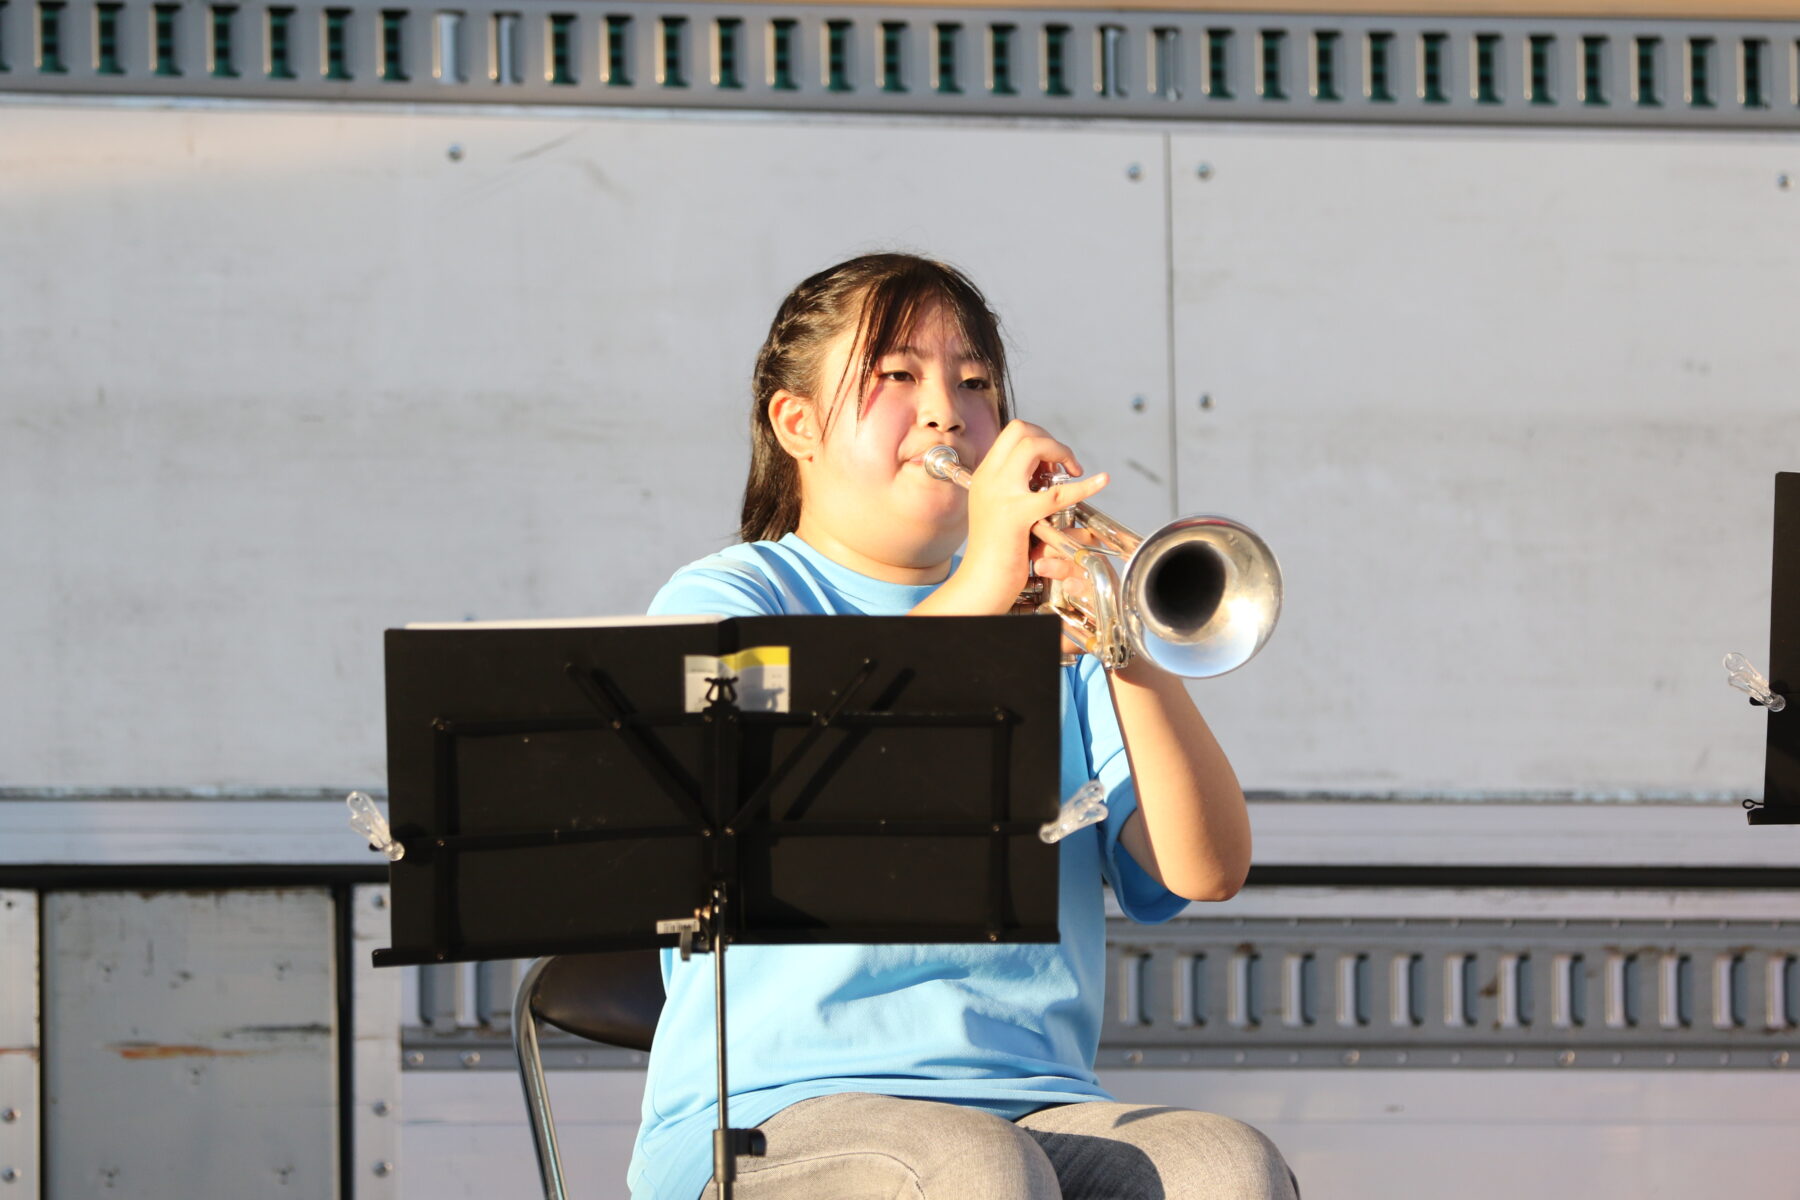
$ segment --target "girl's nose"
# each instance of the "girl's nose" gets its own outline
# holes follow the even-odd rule
[[[919,418],[922,425],[947,433],[961,430],[963,426],[953,399],[942,386],[922,389]]]

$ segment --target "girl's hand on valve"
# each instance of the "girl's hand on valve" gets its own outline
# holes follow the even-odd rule
[[[1032,492],[1031,481],[1044,463],[1064,463],[1071,475],[1080,475],[1082,469],[1073,451],[1038,426],[1015,420],[1005,427],[973,473],[970,484],[968,545],[962,569],[975,571],[995,600],[993,611],[1005,612],[1028,580],[1036,542],[1029,531],[1037,521],[1088,499],[1105,487],[1108,477],[1104,472]],[[1046,560],[1039,549],[1040,569],[1046,579],[1066,578],[1075,566],[1060,554]]]

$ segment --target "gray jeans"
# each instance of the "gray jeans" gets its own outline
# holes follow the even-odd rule
[[[1182,1109],[1095,1101],[1049,1107],[1012,1122],[979,1110],[953,1104],[859,1093],[815,1097],[790,1106],[763,1123],[767,1155],[739,1158],[734,1195],[742,1200],[1217,1200],[1296,1200],[1292,1174],[1274,1145],[1259,1131],[1228,1117]],[[703,1200],[716,1199],[716,1186],[708,1184]]]

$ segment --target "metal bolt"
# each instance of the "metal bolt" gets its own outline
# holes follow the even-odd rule
[[[391,1111],[391,1107],[387,1101],[383,1100],[376,1100],[371,1106],[371,1110],[375,1116],[386,1116]]]
[[[383,909],[387,906],[388,900],[386,892],[376,892],[372,898],[373,907],[377,909]]]
[[[0,1170],[0,1181],[11,1183],[17,1181],[21,1175],[20,1171],[16,1168],[9,1166]]]
[[[1785,1067],[1790,1062],[1790,1055],[1788,1051],[1778,1051],[1771,1055],[1770,1061],[1772,1066],[1777,1067]]]
[[[477,1066],[480,1062],[481,1058],[480,1052],[476,1051],[466,1051],[460,1057],[460,1061],[465,1068]]]
[[[1789,173],[1783,172],[1778,174],[1776,182],[1777,186],[1780,190],[1790,190],[1792,186],[1792,179]]]
[[[1136,163],[1128,165],[1126,171],[1126,175],[1129,180],[1136,182],[1142,178],[1143,172],[1141,165]]]
[[[1214,173],[1214,166],[1208,162],[1200,162],[1196,168],[1196,177],[1204,182],[1211,179]]]
[[[1141,1051],[1133,1050],[1126,1054],[1126,1060],[1129,1064],[1136,1065],[1140,1065],[1143,1061],[1143,1055]]]
[[[0,1111],[0,1122],[8,1123],[12,1123],[18,1120],[20,1113],[16,1108],[9,1107]]]
[[[461,144],[452,143],[448,148],[447,156],[451,162],[458,162],[462,160],[464,156],[464,149]]]
[[[1557,1055],[1556,1060],[1559,1066],[1568,1066],[1573,1065],[1576,1060],[1576,1053],[1572,1050],[1563,1050]]]
[[[1147,398],[1141,395],[1135,395],[1131,401],[1131,407],[1133,411],[1141,413],[1145,411],[1147,407]]]
[[[1209,410],[1213,408],[1214,402],[1212,395],[1209,393],[1203,393],[1199,398],[1198,405],[1203,410]]]
[[[383,1160],[374,1164],[373,1169],[373,1173],[378,1177],[384,1178],[392,1174],[394,1170],[394,1166],[392,1162]]]
[[[423,1052],[417,1051],[406,1052],[405,1059],[406,1065],[413,1066],[420,1066],[424,1064],[425,1058]]]
[[[1344,1052],[1343,1061],[1345,1065],[1356,1065],[1360,1058],[1360,1053],[1355,1049]]]

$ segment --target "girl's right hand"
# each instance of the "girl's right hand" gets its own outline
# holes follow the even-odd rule
[[[1031,528],[1037,521],[1094,496],[1108,483],[1105,472],[1032,492],[1030,482],[1044,464],[1063,464],[1071,475],[1083,474],[1074,452],[1039,426],[1015,419],[1002,430],[972,475],[969,491],[969,533],[966,553],[957,573],[961,591],[983,611],[1006,613],[1028,580],[1033,552]],[[1062,562],[1048,562],[1050,555],[1040,560],[1040,575],[1060,578]]]

